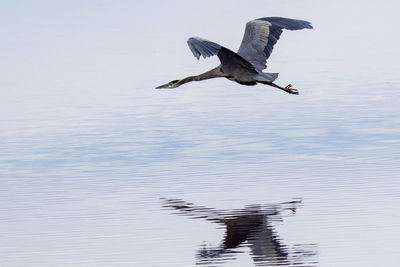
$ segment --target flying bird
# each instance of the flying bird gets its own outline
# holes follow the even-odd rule
[[[279,39],[283,29],[291,30],[312,29],[311,23],[307,21],[301,20],[278,17],[264,17],[247,22],[244,35],[239,49],[237,53],[216,43],[210,41],[199,37],[192,37],[188,39],[187,43],[194,56],[198,59],[202,56],[205,58],[217,55],[221,63],[219,66],[199,75],[191,76],[178,80],[174,80],[166,84],[156,87],[156,89],[169,88],[175,88],[192,81],[198,81],[220,77],[224,77],[228,79],[244,85],[254,85],[258,83],[269,85],[291,94],[298,94],[298,90],[293,88],[291,84],[283,87],[273,83],[278,77],[278,73],[267,73],[262,71],[267,67],[267,60],[271,54],[274,46]]]

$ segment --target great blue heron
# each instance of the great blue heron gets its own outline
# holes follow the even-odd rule
[[[292,30],[298,30],[306,28],[312,29],[311,23],[306,21],[279,17],[267,17],[257,19],[247,22],[245,31],[241,45],[237,53],[234,52],[218,44],[199,37],[190,37],[187,42],[190,49],[196,58],[199,59],[201,54],[205,58],[217,55],[221,63],[218,67],[199,75],[194,76],[190,76],[180,80],[174,80],[166,84],[156,87],[156,89],[169,88],[176,88],[188,82],[208,79],[220,77],[224,77],[245,85],[253,85],[260,83],[272,86],[280,89],[292,94],[298,94],[298,90],[294,89],[290,84],[285,87],[281,87],[272,82],[278,77],[278,73],[266,73],[261,71],[266,68],[266,62],[272,52],[274,46],[279,39],[283,29]]]

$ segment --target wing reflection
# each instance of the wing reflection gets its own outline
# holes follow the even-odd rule
[[[188,202],[178,199],[163,199],[163,207],[175,209],[179,214],[195,218],[202,218],[225,226],[226,230],[224,238],[222,242],[219,246],[213,247],[203,245],[197,253],[197,264],[202,265],[206,265],[222,263],[236,259],[236,254],[240,252],[238,248],[247,246],[250,250],[253,261],[256,266],[294,265],[303,266],[316,266],[317,247],[316,244],[296,245],[290,247],[283,245],[281,240],[274,227],[272,222],[277,221],[282,221],[282,212],[287,210],[294,215],[302,200],[297,200],[271,205],[257,205],[247,206],[243,209],[233,210],[220,210],[198,206]]]

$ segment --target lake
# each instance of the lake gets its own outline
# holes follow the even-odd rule
[[[399,266],[400,219],[400,145],[400,39],[397,33],[399,4],[395,1],[270,1],[209,1],[186,3],[178,1],[69,1],[65,3],[41,0],[30,3],[14,2],[2,3],[0,58],[1,115],[0,120],[0,266],[266,266]],[[196,61],[185,42],[191,36],[204,37],[236,51],[240,44],[246,21],[267,15],[311,20],[314,30],[284,31],[268,62],[268,71],[281,73],[275,83],[285,86],[290,83],[301,92],[299,96],[292,95],[264,85],[245,86],[223,79],[189,83],[173,90],[153,90],[157,86],[178,78],[201,73],[219,64],[217,57]]]

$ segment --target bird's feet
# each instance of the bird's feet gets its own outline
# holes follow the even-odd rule
[[[292,86],[293,85],[289,84],[284,88],[285,91],[291,94],[295,94],[298,95],[299,93],[300,92],[296,89],[292,88]]]

